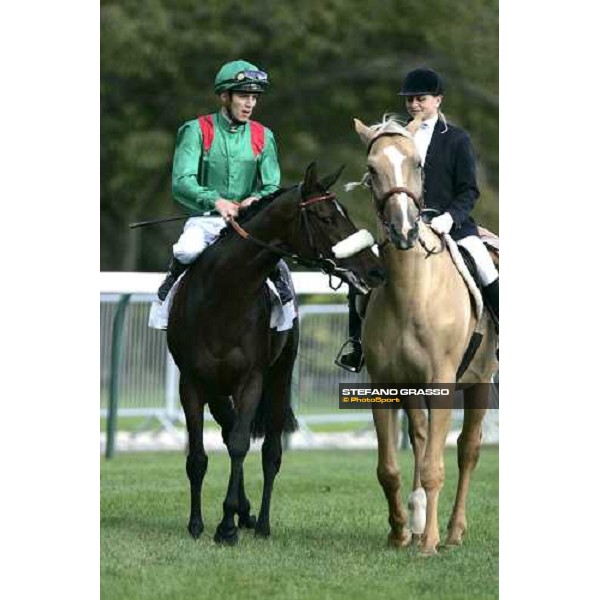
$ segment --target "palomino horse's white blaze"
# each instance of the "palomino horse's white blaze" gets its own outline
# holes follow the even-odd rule
[[[402,164],[406,157],[396,147],[391,146],[384,148],[383,152],[389,160],[393,167],[394,177],[395,181],[393,187],[406,187],[402,173]],[[399,195],[399,200],[396,200],[396,196],[389,201],[396,204],[402,217],[402,235],[407,236],[411,228],[408,216],[408,196],[403,193]]]
[[[425,532],[426,518],[426,514],[427,500],[425,491],[421,486],[409,494],[409,500],[408,498],[409,518],[409,528],[413,534],[421,535]]]
[[[332,251],[335,257],[339,259],[347,258],[353,256],[361,251],[374,245],[375,241],[371,233],[364,229],[358,231],[342,240],[332,247]]]

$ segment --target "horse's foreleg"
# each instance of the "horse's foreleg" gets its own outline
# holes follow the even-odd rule
[[[425,531],[421,541],[421,549],[424,554],[434,554],[440,541],[438,518],[438,499],[445,479],[444,452],[447,435],[451,424],[451,408],[431,408],[429,412],[429,424],[427,442],[421,472],[421,482],[426,494],[426,522]]]
[[[251,514],[251,504],[245,492],[243,466],[240,476],[238,503],[238,527],[241,528],[254,529],[256,526],[256,517]]]
[[[260,511],[255,533],[261,536],[266,537],[270,535],[270,507],[274,481],[280,469],[282,460],[282,433],[284,429],[286,417],[286,412],[291,410],[291,388],[293,368],[297,351],[298,331],[294,330],[292,339],[288,342],[276,364],[269,371],[265,379],[264,389],[265,397],[263,401],[267,403],[270,415],[265,426],[265,438],[262,447],[263,491]]]
[[[408,430],[414,457],[414,470],[412,491],[409,497],[408,503],[409,515],[409,526],[413,535],[413,541],[418,541],[424,532],[426,520],[426,495],[424,490],[421,486],[421,471],[427,439],[427,417],[425,412],[419,408],[405,408],[408,420]]]
[[[186,464],[186,470],[190,485],[190,493],[191,501],[188,531],[193,538],[199,538],[204,528],[201,511],[201,490],[204,477],[207,469],[208,459],[203,446],[203,418],[204,404],[197,387],[182,373],[180,381],[180,398],[185,414],[189,443],[189,449]]]
[[[227,441],[235,421],[235,411],[229,397],[217,397],[214,401],[209,404],[213,416],[222,429],[223,442],[227,445]],[[243,528],[254,529],[256,522],[256,517],[251,514],[251,505],[245,493],[243,467],[240,478],[238,505],[238,527]]]
[[[254,374],[241,389],[236,400],[237,415],[232,429],[229,434],[227,441],[227,446],[231,464],[230,478],[226,495],[223,505],[223,517],[217,528],[214,538],[217,543],[235,544],[238,540],[238,531],[234,519],[235,514],[239,512],[240,486],[243,475],[243,463],[250,446],[250,429],[262,391],[262,375]]]
[[[408,527],[408,515],[402,503],[400,475],[396,456],[398,441],[398,420],[397,409],[388,409],[374,408],[373,415],[378,441],[378,454],[377,477],[387,499],[389,511],[389,522],[391,530],[388,536],[388,544],[395,547],[403,547],[409,545],[411,538],[411,533]]]
[[[464,391],[465,404],[463,428],[458,440],[457,448],[459,475],[456,497],[451,517],[448,524],[447,545],[460,545],[467,530],[466,504],[471,476],[478,461],[482,435],[482,424],[487,408],[481,408],[487,404],[489,389],[489,384],[478,384]]]

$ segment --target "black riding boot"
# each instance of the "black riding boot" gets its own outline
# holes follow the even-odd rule
[[[279,294],[282,304],[285,304],[293,299],[294,295],[285,272],[287,265],[281,261],[276,266],[274,270],[270,273],[269,277],[274,284]]]
[[[360,372],[364,363],[364,358],[362,350],[361,337],[362,321],[356,306],[357,291],[351,286],[348,296],[349,314],[349,338],[345,341],[338,354],[335,360],[335,364],[350,372]]]
[[[495,281],[482,288],[484,304],[488,309],[491,314],[495,327],[497,333],[499,333],[499,277]]]
[[[162,303],[166,298],[169,292],[182,273],[187,269],[188,265],[184,265],[175,258],[172,258],[167,275],[163,282],[160,286],[157,293],[159,299]]]

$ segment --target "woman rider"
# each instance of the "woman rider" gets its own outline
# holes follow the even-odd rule
[[[484,244],[479,236],[476,224],[470,215],[479,196],[476,178],[476,164],[474,151],[468,134],[463,130],[447,122],[440,108],[443,99],[444,89],[442,78],[434,71],[426,68],[419,68],[407,73],[399,95],[405,97],[406,109],[412,118],[420,116],[422,123],[414,138],[421,160],[424,176],[423,192],[425,205],[441,213],[430,221],[432,229],[441,235],[447,233],[473,257],[481,283],[484,299],[497,327],[499,322],[499,274]],[[350,338],[346,341],[340,354],[346,345],[350,346],[350,351],[336,358],[336,364],[352,372],[360,371],[363,361],[361,338],[361,321],[355,306],[356,291],[352,290],[349,296],[349,328]]]

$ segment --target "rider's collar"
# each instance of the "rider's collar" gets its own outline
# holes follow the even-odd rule
[[[237,132],[241,126],[242,126],[246,123],[240,122],[235,120],[228,110],[223,106],[219,114],[223,119],[223,125],[226,130],[232,132]]]

